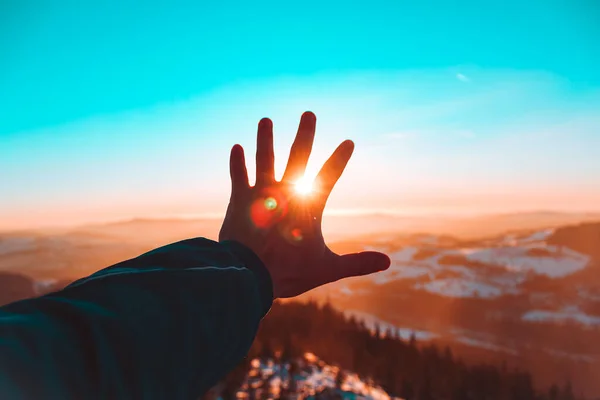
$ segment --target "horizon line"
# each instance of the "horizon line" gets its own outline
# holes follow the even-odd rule
[[[381,217],[404,218],[472,218],[490,216],[503,216],[535,214],[583,215],[600,217],[600,210],[587,210],[583,211],[560,209],[532,209],[497,211],[433,211],[429,210],[411,211],[367,209],[337,209],[323,213],[325,217]],[[223,219],[226,213],[212,212],[206,213],[174,213],[146,215],[133,215],[129,217],[100,219],[91,219],[86,221],[61,224],[52,224],[19,228],[0,227],[0,234],[33,231],[56,230],[85,228],[92,226],[102,226],[124,224],[139,221],[194,221],[207,220],[211,221]]]

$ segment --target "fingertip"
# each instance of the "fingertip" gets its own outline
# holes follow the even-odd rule
[[[302,118],[304,118],[309,119],[316,120],[316,115],[311,111],[306,111],[302,114]]]
[[[260,120],[258,125],[260,129],[261,128],[271,128],[273,124],[271,119],[266,117],[265,117]]]
[[[237,144],[232,147],[231,151],[230,160],[230,175],[232,182],[232,195],[239,189],[248,186],[248,181],[247,172],[245,164],[245,160],[244,151],[242,145]]]
[[[358,253],[348,254],[342,256],[338,256],[337,262],[333,264],[337,266],[333,270],[334,277],[333,280],[341,279],[353,276],[363,276],[383,271],[389,268],[391,262],[389,257],[383,253],[371,251],[366,251]]]
[[[379,262],[380,268],[379,270],[382,271],[387,270],[391,265],[391,260],[389,256],[383,253],[378,253],[380,260]]]
[[[309,132],[314,135],[314,132],[316,128],[316,117],[314,113],[310,111],[307,111],[302,114],[300,121],[300,125],[299,129],[302,130]]]
[[[237,144],[232,147],[230,155],[230,168],[233,170],[239,170],[243,168],[245,169],[245,157],[244,150],[242,146]]]
[[[353,153],[355,147],[355,143],[351,140],[348,139],[348,140],[343,141],[340,146],[342,148],[349,153]]]
[[[387,270],[391,264],[391,259],[386,254],[379,252],[366,252],[362,254],[368,254],[369,258],[369,262],[368,263],[371,268],[376,272]]]
[[[231,156],[234,157],[239,157],[240,155],[243,156],[244,152],[243,148],[240,144],[236,144],[232,147],[231,152]]]

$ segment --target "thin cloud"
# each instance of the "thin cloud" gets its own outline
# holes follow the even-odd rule
[[[456,131],[457,136],[467,139],[471,139],[476,137],[476,135],[473,131],[467,130]]]
[[[463,82],[470,82],[470,77],[469,79],[466,75],[459,73],[457,73],[456,76],[457,79]]]
[[[417,135],[413,132],[389,132],[391,133],[387,133],[384,135],[386,138],[393,139],[407,139],[415,136]]]

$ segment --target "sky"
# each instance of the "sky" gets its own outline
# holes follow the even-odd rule
[[[0,2],[0,229],[28,228],[140,217],[223,215],[229,194],[228,153],[233,143],[243,144],[252,176],[256,123],[264,116],[274,119],[277,172],[281,175],[301,112],[311,110],[317,114],[317,139],[307,174],[312,177],[340,141],[349,138],[356,142],[355,154],[328,203],[329,213],[486,213],[540,210],[573,211],[600,211],[600,4],[595,1],[555,1],[453,2],[447,1],[291,2],[111,1],[97,2],[4,0]]]

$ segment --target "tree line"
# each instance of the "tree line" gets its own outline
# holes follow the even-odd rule
[[[483,364],[469,365],[454,355],[449,347],[441,348],[434,343],[426,344],[418,343],[413,335],[410,340],[403,340],[396,329],[390,328],[383,330],[377,326],[373,329],[366,326],[362,321],[346,316],[328,304],[321,306],[315,303],[275,303],[267,316],[263,320],[248,356],[224,381],[221,396],[226,400],[234,398],[249,366],[249,360],[256,358],[274,358],[288,363],[308,352],[312,352],[328,363],[356,373],[367,379],[371,379],[391,395],[410,400],[531,400],[579,400],[569,382],[553,385],[545,390],[535,389],[532,377],[528,372],[508,368],[505,364],[501,365]]]

